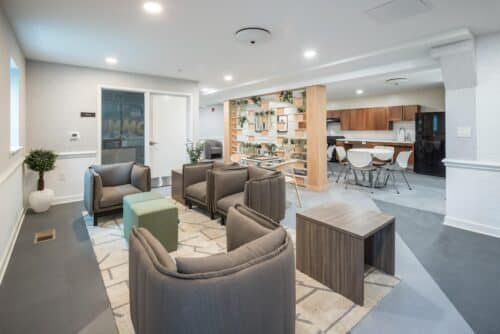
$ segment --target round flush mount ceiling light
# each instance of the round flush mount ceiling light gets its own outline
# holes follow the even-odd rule
[[[315,58],[317,56],[317,52],[314,50],[311,49],[304,51],[304,55],[303,53],[304,58],[309,59]]]
[[[153,1],[148,1],[143,3],[143,10],[148,13],[154,15],[159,14],[163,11],[163,7],[161,3]]]
[[[228,74],[229,75],[225,75],[224,78],[225,81],[229,81],[228,82],[233,80],[233,76]]]
[[[272,33],[267,29],[259,27],[246,27],[241,29],[240,29],[235,32],[235,36],[237,40],[246,44],[254,45],[257,44],[262,43],[270,39]]]
[[[392,78],[385,80],[386,84],[397,86],[398,86],[407,82],[408,80],[408,78],[404,77],[394,77],[396,78]]]
[[[364,90],[360,89],[358,89],[354,92],[358,95],[362,95],[364,92]]]
[[[117,58],[113,57],[106,57],[105,59],[106,63],[110,65],[114,65],[118,63],[118,62]]]

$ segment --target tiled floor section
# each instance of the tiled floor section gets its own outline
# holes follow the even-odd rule
[[[363,307],[356,305],[347,299],[301,273],[297,271],[297,306],[296,333],[300,334],[333,333],[346,333],[356,324],[398,284],[400,280],[370,268],[365,275],[365,303]],[[118,328],[120,333],[133,333],[128,310],[128,246],[123,236],[121,218],[117,217],[112,218],[106,222],[101,221],[99,227],[92,226],[92,220],[86,215],[87,226],[99,264]],[[201,257],[225,251],[226,243],[225,227],[221,226],[217,220],[211,220],[205,215],[178,205],[180,214],[179,237],[179,247],[176,252],[170,253],[174,256]],[[288,230],[293,240],[295,235],[294,229],[290,228]]]

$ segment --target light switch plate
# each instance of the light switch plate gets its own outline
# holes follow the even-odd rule
[[[461,127],[457,127],[457,137],[460,138],[471,138],[472,136],[472,130],[470,126],[465,126]]]

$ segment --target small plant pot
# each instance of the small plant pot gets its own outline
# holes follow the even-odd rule
[[[45,189],[41,191],[35,191],[31,192],[28,198],[29,204],[31,209],[37,213],[46,212],[50,207],[54,198],[54,191],[50,189]]]

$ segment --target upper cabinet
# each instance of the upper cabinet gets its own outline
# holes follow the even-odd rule
[[[383,107],[363,108],[328,111],[328,118],[340,118],[340,123],[341,130],[392,130],[393,122],[402,121],[414,121],[416,118],[416,113],[420,112],[420,105],[408,105],[406,106],[397,106]]]

